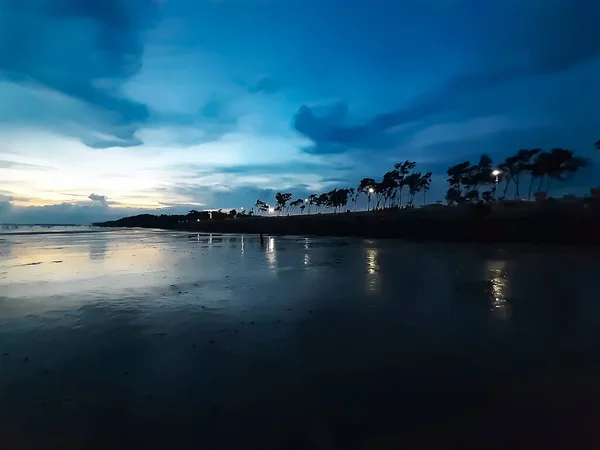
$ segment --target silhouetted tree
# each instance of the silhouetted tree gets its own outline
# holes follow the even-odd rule
[[[384,208],[389,200],[390,204],[395,193],[397,188],[397,171],[396,170],[385,173],[381,183],[378,184],[377,190],[380,194],[383,201],[383,206]]]
[[[223,220],[228,217],[229,217],[229,214],[222,211],[222,209],[220,209],[216,211],[212,211],[211,217],[212,215],[212,220]]]
[[[327,194],[328,193],[321,193],[317,198],[316,202],[317,210],[320,212],[322,212],[324,208],[328,207],[329,203],[329,198]]]
[[[481,196],[482,200],[486,202],[490,202],[493,201],[495,193],[495,189],[491,189],[493,190],[484,191]]]
[[[285,209],[288,201],[292,199],[292,194],[290,193],[283,193],[277,192],[275,195],[276,205],[275,209],[278,213],[283,212],[285,213]]]
[[[189,221],[197,221],[208,220],[210,219],[210,215],[208,211],[202,211],[192,210],[186,215],[186,219]]]
[[[495,186],[496,182],[492,167],[493,162],[491,158],[485,154],[481,154],[480,160],[478,164],[474,169],[474,176],[477,180],[476,187],[475,185],[476,190],[479,186],[483,186],[494,183],[494,188],[492,192],[495,191]]]
[[[308,198],[308,209],[307,213],[310,214],[310,210],[312,205],[316,205],[317,201],[317,195],[315,194],[310,194]]]
[[[587,159],[574,156],[574,151],[559,148],[551,149],[550,156],[549,172],[547,174],[547,180],[546,193],[548,193],[550,188],[551,182],[554,179],[562,181],[566,179],[570,176],[575,173],[581,168],[585,167],[590,163]]]
[[[462,203],[463,202],[463,198],[459,189],[455,187],[450,187],[447,191],[445,198],[448,205],[450,206]]]
[[[406,184],[409,190],[409,200],[406,206],[414,207],[414,196],[420,191],[422,184],[422,176],[420,172],[416,172],[409,175],[405,178]]]
[[[522,149],[517,152],[517,154],[506,158],[505,162],[499,165],[499,168],[505,181],[503,197],[506,197],[508,187],[512,182],[515,186],[515,199],[520,199],[520,185],[521,175],[527,172],[531,173],[531,161],[534,156],[541,152],[541,149],[534,149],[530,150]]]
[[[351,200],[352,204],[352,208],[355,212],[356,209],[356,207],[358,192],[354,188],[350,188],[348,194]]]
[[[448,177],[447,181],[450,185],[450,187],[446,194],[447,203],[450,205],[463,203],[466,200],[462,194],[463,181],[468,174],[471,166],[469,161],[465,161],[447,169],[447,173]]]
[[[548,152],[542,152],[538,154],[533,164],[528,167],[532,175],[532,179],[538,179],[538,191],[542,191],[542,186],[545,179],[546,183],[546,188],[545,192],[548,193],[553,179],[560,180],[565,180],[571,175],[575,173],[581,168],[585,167],[590,163],[587,159],[574,156],[574,151],[559,148],[555,148]],[[531,194],[531,183],[530,185],[529,199]]]
[[[268,212],[269,208],[269,205],[265,202],[259,199],[258,198],[253,208],[254,209],[256,213],[261,214]]]
[[[402,207],[402,194],[403,188],[407,185],[406,181],[406,177],[409,175],[410,171],[414,169],[416,165],[416,162],[407,160],[402,163],[396,163],[394,167],[395,167],[395,171],[397,195],[399,200],[399,206]]]
[[[292,214],[294,209],[304,204],[304,200],[302,199],[299,199],[295,200],[290,203],[288,213],[291,214]]]
[[[539,180],[539,184],[538,191],[541,187],[541,184],[544,176],[545,176],[547,153],[544,152],[539,154],[535,160],[531,163],[527,165],[527,170],[530,175],[530,180],[528,192],[528,201],[531,200],[531,195],[533,191],[533,186],[536,180]]]
[[[426,196],[427,192],[430,188],[432,176],[432,172],[427,172],[426,174],[421,177],[420,184],[420,188],[423,192],[423,204],[426,205]]]
[[[367,211],[369,210],[371,197],[372,193],[375,192],[377,185],[376,181],[371,178],[363,178],[360,182],[358,189],[359,192],[366,194],[368,199],[367,206]]]
[[[495,176],[493,176],[492,161],[489,156],[482,154],[477,165],[471,165],[469,160],[451,167],[447,171],[450,188],[447,192],[446,197],[448,204],[457,204],[478,199],[480,195],[479,191],[479,187],[494,183],[495,185]]]
[[[348,201],[348,197],[350,192],[350,189],[341,188],[343,189],[335,189],[332,191],[331,200],[333,206],[336,210],[340,208],[345,209],[347,205]]]
[[[236,218],[238,214],[236,210],[235,209],[231,209],[233,210],[230,210],[229,215],[231,219],[232,217],[232,219]]]

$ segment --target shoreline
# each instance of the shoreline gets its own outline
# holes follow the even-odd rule
[[[377,238],[393,238],[416,241],[491,243],[510,243],[592,245],[600,245],[600,208],[596,205],[543,202],[545,203],[495,205],[489,207],[484,205],[456,207],[433,206],[411,210],[397,210],[285,216],[279,217],[250,217],[220,220],[205,220],[198,222],[169,220],[169,216],[135,216],[114,221],[93,224],[102,227],[125,227],[154,228],[192,232],[265,234],[274,235],[302,235]]]

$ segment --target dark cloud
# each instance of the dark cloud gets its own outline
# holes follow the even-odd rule
[[[263,76],[254,84],[249,87],[249,92],[253,93],[257,93],[262,92],[269,94],[274,94],[280,91],[282,87],[281,83],[275,79],[271,77],[267,76]]]
[[[142,33],[152,25],[157,16],[157,2],[153,0],[42,0],[35,1],[3,0],[0,18],[0,75],[14,82],[42,85],[79,100],[103,112],[108,112],[103,119],[106,123],[98,130],[105,134],[110,133],[115,139],[108,138],[105,146],[126,143],[133,146],[136,127],[150,118],[150,113],[145,105],[122,97],[118,92],[121,84],[139,71],[143,52]],[[89,145],[102,146],[102,138]]]
[[[394,147],[409,138],[411,133],[418,129],[415,124],[409,123],[406,129],[396,132],[387,132],[392,128],[403,123],[396,120],[391,120],[391,117],[378,116],[366,124],[355,125],[347,123],[346,114],[341,111],[347,111],[347,106],[343,104],[336,104],[330,111],[321,116],[316,115],[314,110],[306,105],[302,105],[293,118],[293,127],[313,141],[314,145],[303,148],[304,152],[310,154],[333,154],[342,153],[352,149],[385,149]],[[413,122],[409,114],[405,114],[406,120],[402,122]]]
[[[340,120],[340,115],[330,114],[318,115],[308,106],[302,105],[293,117],[293,127],[315,143],[305,151],[313,154],[337,153],[354,148],[393,148],[406,139],[406,132],[390,136],[389,131],[396,127],[434,119],[443,114],[453,114],[464,118],[480,113],[485,107],[477,103],[477,95],[500,85],[517,81],[527,77],[550,75],[569,69],[600,54],[600,4],[581,0],[557,0],[550,2],[531,0],[523,2],[509,2],[511,7],[492,7],[480,16],[472,17],[477,19],[476,34],[469,38],[473,41],[478,41],[481,65],[477,71],[454,77],[441,86],[407,105],[383,114],[377,115],[358,124],[350,124]],[[473,103],[477,104],[476,110],[469,110]],[[493,102],[487,108],[494,109]],[[465,0],[463,7],[471,2]],[[495,24],[487,28],[488,22]]]

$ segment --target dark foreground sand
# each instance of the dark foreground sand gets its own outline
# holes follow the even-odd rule
[[[0,448],[205,449],[598,448],[600,415],[600,257],[596,252],[560,247],[505,247],[404,243],[400,241],[293,237],[259,239],[255,236],[200,236],[184,233],[129,230],[86,234],[0,236]]]

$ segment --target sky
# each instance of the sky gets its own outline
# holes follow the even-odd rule
[[[143,212],[170,213],[199,209],[250,208],[258,197],[269,202],[276,191],[288,191],[300,198],[337,187],[354,187],[362,177],[380,178],[396,161],[416,160],[418,169],[435,173],[430,198],[443,199],[447,166],[488,154],[496,163],[522,148],[569,148],[597,163],[560,187],[564,192],[581,192],[600,181],[600,158],[593,145],[600,137],[600,3],[587,0],[230,0],[0,0],[0,223],[89,223]]]

